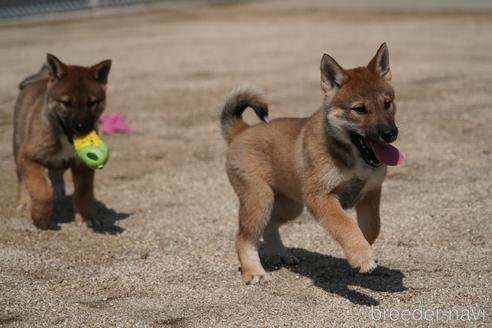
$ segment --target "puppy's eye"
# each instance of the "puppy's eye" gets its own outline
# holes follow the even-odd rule
[[[385,109],[389,109],[391,107],[392,103],[392,101],[385,101],[384,104]]]
[[[367,114],[367,109],[363,106],[356,106],[358,107],[354,107],[351,109],[359,114]]]
[[[90,108],[92,108],[98,105],[99,103],[99,101],[97,100],[90,100],[90,98],[87,102],[87,106]]]
[[[56,101],[66,107],[70,107],[72,104],[71,100],[69,99],[61,99]]]

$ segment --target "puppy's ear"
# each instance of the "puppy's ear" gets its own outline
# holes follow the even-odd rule
[[[379,48],[376,54],[372,59],[367,66],[368,69],[374,72],[384,79],[389,82],[391,81],[392,75],[389,64],[389,52],[386,43],[383,43]]]
[[[320,66],[321,78],[321,89],[327,94],[332,94],[346,82],[346,75],[343,69],[330,55],[324,54],[321,60]]]
[[[89,68],[90,69],[92,73],[95,80],[102,84],[106,84],[108,80],[108,76],[111,68],[112,61],[110,60],[105,60]]]
[[[67,71],[67,66],[58,59],[57,57],[53,55],[48,53],[47,56],[48,76],[49,74],[50,79],[55,80],[59,80],[63,78]]]

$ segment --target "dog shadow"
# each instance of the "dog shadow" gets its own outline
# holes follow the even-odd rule
[[[120,220],[126,219],[131,214],[122,212],[118,212],[111,208],[109,208],[103,203],[96,200],[96,218],[98,219],[91,222],[90,226],[94,232],[104,234],[116,235],[121,233],[125,230],[114,223]],[[60,224],[73,222],[75,215],[72,205],[72,196],[70,195],[55,200],[53,214],[50,223],[49,229],[54,230],[60,230]]]
[[[298,258],[300,263],[293,266],[284,266],[289,270],[295,273],[309,278],[313,281],[314,285],[330,293],[336,294],[346,299],[355,304],[367,306],[374,306],[379,305],[379,301],[370,296],[358,291],[349,288],[349,286],[358,286],[375,291],[391,293],[402,292],[408,289],[403,284],[404,273],[397,269],[391,269],[383,266],[379,266],[370,274],[360,274],[350,267],[346,259],[338,258],[298,248],[288,248],[289,252]],[[270,267],[266,266],[267,271],[272,271],[280,268],[277,267]]]

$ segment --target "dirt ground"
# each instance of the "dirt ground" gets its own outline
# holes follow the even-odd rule
[[[157,6],[133,12],[73,15],[70,20],[28,21],[0,25],[0,254],[0,326],[99,326],[136,327],[153,326],[199,327],[276,326],[310,327],[409,326],[491,326],[492,230],[492,128],[492,11],[419,11],[335,9],[316,3],[290,1],[195,7]],[[353,274],[340,248],[307,213],[281,229],[284,242],[302,261],[298,266],[271,271],[272,283],[251,288],[242,284],[233,243],[237,222],[237,200],[224,172],[225,146],[218,128],[217,107],[226,92],[242,83],[254,83],[266,91],[272,117],[310,115],[320,106],[322,97],[319,87],[319,60],[326,51],[346,67],[366,64],[383,41],[388,42],[398,106],[397,118],[401,135],[397,144],[409,158],[404,166],[390,169],[384,185],[382,205],[382,232],[374,247],[380,266],[373,275]],[[87,65],[112,57],[107,110],[125,114],[133,134],[105,136],[111,150],[110,162],[96,177],[97,212],[105,227],[96,231],[74,225],[69,198],[57,200],[53,231],[37,231],[25,213],[16,214],[14,205],[16,185],[11,149],[12,115],[18,81],[39,68],[48,51],[68,62]],[[384,311],[419,310],[485,311],[478,321],[425,320],[417,314],[417,320],[377,320]]]

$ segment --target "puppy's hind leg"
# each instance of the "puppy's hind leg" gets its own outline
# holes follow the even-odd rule
[[[247,183],[249,185],[235,186],[240,200],[239,217],[239,229],[236,238],[236,248],[241,266],[241,272],[243,281],[247,284],[255,284],[268,281],[270,279],[261,264],[258,252],[258,243],[269,219],[274,199],[274,194],[269,185],[262,181],[258,181],[255,183]]]
[[[279,232],[279,227],[283,224],[298,217],[302,213],[303,205],[299,203],[289,199],[284,196],[277,194],[275,197],[274,205],[272,210],[271,217],[267,225],[263,234],[266,261],[270,264],[277,266],[282,264],[287,265],[294,265],[299,263],[299,260],[293,255],[289,254],[282,241]]]

